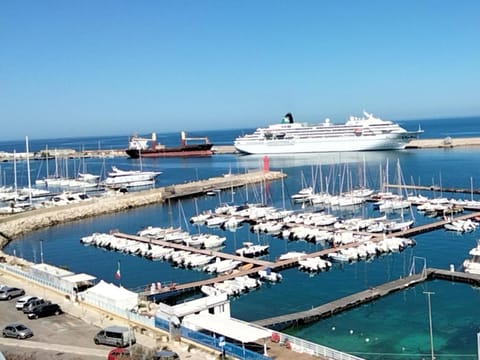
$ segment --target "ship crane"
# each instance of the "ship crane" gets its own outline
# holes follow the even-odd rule
[[[187,145],[187,141],[204,141],[204,143],[208,144],[209,142],[209,141],[208,137],[186,137],[186,135],[185,131],[181,131],[181,142],[182,146],[183,146]]]

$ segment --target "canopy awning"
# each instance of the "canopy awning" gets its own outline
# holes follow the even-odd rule
[[[62,277],[62,279],[72,283],[79,283],[92,281],[96,279],[97,278],[93,276],[88,274],[83,273],[79,273],[81,274],[78,274],[67,276]]]
[[[225,318],[205,313],[200,314],[194,314],[186,316],[183,321],[184,323],[188,323],[223,336],[245,343],[259,341],[257,340],[268,338],[271,336],[271,332],[238,320],[230,318]]]

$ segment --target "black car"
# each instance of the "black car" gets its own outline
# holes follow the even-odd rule
[[[47,300],[41,298],[38,298],[27,301],[23,306],[22,309],[23,313],[27,314],[29,313],[36,307],[43,304],[50,304],[51,302]]]
[[[28,318],[31,319],[36,319],[40,317],[42,317],[54,315],[58,315],[62,313],[62,311],[59,305],[58,304],[46,303],[47,304],[42,304],[37,306],[31,310],[31,312],[27,314]]]

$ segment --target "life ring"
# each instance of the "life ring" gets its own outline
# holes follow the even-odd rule
[[[274,333],[271,334],[271,341],[275,343],[279,343],[280,339],[280,335],[279,334],[274,332]]]
[[[286,339],[284,344],[286,349],[292,350],[291,349],[291,344],[288,339]]]

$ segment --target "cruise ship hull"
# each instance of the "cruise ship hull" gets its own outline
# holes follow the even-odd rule
[[[235,141],[235,146],[238,151],[248,154],[281,154],[304,153],[329,152],[365,151],[386,150],[399,150],[404,149],[407,143],[411,140],[417,138],[418,132],[408,132],[399,134],[379,135],[370,137],[364,136],[352,136],[328,138],[296,139],[281,139],[269,140],[265,139],[261,140],[244,142],[240,140]]]
[[[364,117],[351,116],[344,124],[332,124],[328,118],[322,123],[317,124],[295,123],[291,113],[286,114],[281,124],[276,124],[263,128],[258,128],[254,133],[241,136],[236,139],[234,145],[238,151],[248,154],[283,154],[306,153],[337,152],[371,151],[382,150],[402,150],[410,140],[417,138],[419,134],[423,132],[420,128],[416,131],[409,131],[390,121],[377,118],[364,111]]]

